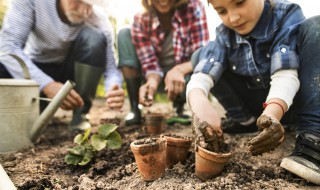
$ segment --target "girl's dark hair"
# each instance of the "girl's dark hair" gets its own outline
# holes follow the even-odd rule
[[[152,0],[142,0],[142,6],[144,7],[145,11],[149,12],[149,13],[154,11],[154,8],[152,6]],[[177,8],[188,3],[188,0],[175,0],[175,2],[173,6],[173,8]]]

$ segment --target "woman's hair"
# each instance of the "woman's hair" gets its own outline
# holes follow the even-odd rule
[[[153,6],[152,5],[152,0],[142,0],[142,6],[144,7],[145,11],[149,12],[153,12],[154,10]],[[188,3],[188,0],[175,0],[175,2],[173,6],[173,8],[177,8]]]

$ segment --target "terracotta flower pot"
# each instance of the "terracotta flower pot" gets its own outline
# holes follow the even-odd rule
[[[152,134],[159,134],[165,130],[165,124],[166,126],[165,119],[165,118],[163,114],[155,113],[150,113],[145,115],[145,128],[147,132],[147,133]]]
[[[188,153],[192,142],[191,138],[179,136],[177,135],[176,135],[167,134],[162,137],[166,138],[167,142],[167,155],[166,164],[168,168],[172,168],[173,166],[174,165],[180,162],[180,163],[184,164],[188,156]]]
[[[209,151],[200,147],[200,146],[196,145],[195,169],[195,173],[197,177],[203,181],[205,181],[209,179],[211,179],[219,175],[222,171],[226,163],[230,160],[232,156],[232,152],[224,153],[217,153]]]
[[[165,172],[167,142],[165,138],[148,138],[150,139],[137,140],[133,142],[132,142],[130,146],[135,158],[136,163],[140,174],[144,181],[152,181],[157,179],[163,176]]]

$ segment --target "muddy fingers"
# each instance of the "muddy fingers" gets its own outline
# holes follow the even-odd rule
[[[249,141],[249,151],[254,155],[255,155],[270,151],[274,149],[279,146],[284,139],[284,130],[282,126],[279,121],[275,119],[265,115],[258,117],[257,124],[257,126],[263,130],[260,134]]]
[[[201,146],[201,147],[214,152],[222,152],[224,147],[224,142],[223,135],[219,135],[218,132],[213,129],[214,128],[210,126],[210,124],[205,121],[201,122],[200,122],[198,117],[194,115],[193,118],[193,131],[195,132],[196,138],[196,143]]]

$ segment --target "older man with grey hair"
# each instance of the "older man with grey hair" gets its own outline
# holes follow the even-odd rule
[[[73,116],[70,126],[70,130],[83,130],[91,126],[86,117],[91,107],[98,83],[103,73],[106,93],[106,101],[110,108],[115,109],[121,109],[124,99],[124,92],[121,88],[122,81],[122,77],[116,66],[114,54],[114,37],[113,28],[106,14],[99,6],[104,6],[105,0],[11,0],[11,4],[5,16],[3,25],[0,34],[0,72],[0,78],[23,78],[23,73],[19,64],[11,55],[13,54],[21,58],[26,64],[29,70],[32,79],[39,83],[41,94],[46,97],[51,98],[55,96],[66,80],[74,80],[76,84],[76,88],[70,92],[60,107],[67,110],[73,110]]]

